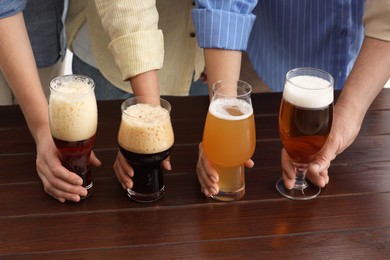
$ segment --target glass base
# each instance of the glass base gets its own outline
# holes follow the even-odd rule
[[[143,203],[148,203],[156,201],[162,198],[164,194],[165,190],[165,185],[161,190],[155,193],[145,194],[138,193],[130,189],[127,189],[127,194],[132,200]]]
[[[285,188],[283,180],[283,178],[281,178],[277,181],[276,185],[276,189],[280,192],[279,193],[288,198],[294,200],[308,200],[312,199],[316,197],[320,194],[321,190],[322,189],[318,187],[308,181],[305,183],[307,183],[307,187],[303,189],[294,189],[294,188],[290,190],[286,188]]]
[[[93,191],[93,182],[92,182],[86,187],[83,188],[87,189],[87,195],[85,196],[80,196],[80,200],[86,199],[87,198],[92,195]]]
[[[221,191],[221,189],[217,195],[210,196],[212,197],[210,198],[220,201],[234,201],[239,200],[244,196],[245,192],[245,186],[242,187],[242,188],[236,191],[228,192],[230,191]]]

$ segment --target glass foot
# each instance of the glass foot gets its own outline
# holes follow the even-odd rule
[[[212,199],[220,201],[236,201],[242,199],[245,193],[245,186],[242,187],[242,188],[236,191],[221,191],[221,189],[217,195],[215,195],[211,196]]]
[[[276,185],[276,189],[277,189],[279,193],[288,198],[294,200],[308,200],[312,199],[316,197],[320,194],[321,190],[322,189],[318,187],[308,181],[307,182],[307,187],[303,189],[294,189],[289,190],[285,188],[284,183],[282,178],[281,178],[277,181]]]
[[[162,198],[164,194],[165,190],[165,186],[163,186],[161,190],[157,192],[153,193],[146,194],[138,193],[130,189],[127,189],[127,195],[132,199],[137,202],[147,203],[152,202],[154,202]]]

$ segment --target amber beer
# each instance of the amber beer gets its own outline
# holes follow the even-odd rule
[[[143,202],[150,202],[158,200],[163,196],[165,189],[163,174],[163,170],[160,163],[169,156],[174,142],[174,136],[169,114],[170,110],[170,104],[161,98],[161,105],[153,105],[145,103],[139,103],[140,98],[134,97],[125,101],[122,105],[122,118],[119,130],[118,137],[119,150],[133,168],[134,172],[133,181],[133,187],[127,190],[128,196],[136,201]]]
[[[312,95],[307,95],[304,89],[293,88],[290,84],[286,84],[280,109],[279,126],[280,135],[283,145],[293,162],[303,164],[308,164],[312,162],[315,156],[322,148],[326,142],[331,129],[333,118],[333,93],[332,89],[325,89],[322,94]],[[292,79],[292,82],[305,82],[305,84],[314,86],[329,85],[329,82],[323,79],[311,76],[300,76]]]
[[[49,115],[51,132],[55,143],[60,153],[63,166],[69,170],[79,175],[83,180],[82,186],[86,188],[88,192],[87,197],[92,194],[93,188],[93,184],[91,172],[89,165],[89,159],[94,143],[97,125],[97,109],[96,100],[94,92],[94,84],[93,80],[85,76],[77,75],[67,75],[53,79],[50,84]]]
[[[245,190],[244,169],[243,164],[254,154],[256,140],[253,110],[250,101],[238,98],[224,97],[213,99],[210,104],[206,120],[203,138],[203,145],[205,154],[219,174],[219,185],[220,193],[212,197],[218,200],[228,201],[240,199],[244,194]]]

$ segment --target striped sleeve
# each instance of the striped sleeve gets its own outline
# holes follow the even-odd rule
[[[390,1],[367,0],[365,4],[364,14],[363,18],[363,22],[365,31],[365,35],[371,37],[376,38],[381,40],[390,41]]]
[[[104,29],[111,41],[108,47],[115,59],[115,63],[120,71],[124,81],[139,74],[144,72],[161,68],[163,64],[164,52],[164,44],[162,31],[158,29],[158,12],[156,6],[155,0],[139,0],[135,1],[121,0],[113,1],[99,0],[95,0],[98,13]]]
[[[233,50],[246,50],[249,37],[255,18],[252,12],[257,3],[257,0],[223,0],[219,1],[205,0],[196,0],[196,6],[192,12],[193,21],[196,31],[198,43],[201,48],[215,48]]]

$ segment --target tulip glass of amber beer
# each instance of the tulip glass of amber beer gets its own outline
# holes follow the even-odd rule
[[[118,135],[119,150],[134,170],[133,183],[133,187],[127,190],[128,196],[134,200],[140,202],[152,202],[158,200],[163,196],[165,188],[163,177],[163,170],[160,163],[169,156],[174,142],[174,135],[170,117],[170,113],[171,107],[169,102],[163,99],[150,97],[132,97],[123,102],[121,106],[122,114],[121,122]]]
[[[88,190],[87,196],[80,198],[82,199],[91,195],[93,190],[93,185],[90,167],[89,166],[89,160],[95,138],[97,126],[97,106],[94,91],[95,84],[91,78],[81,75],[65,75],[53,79],[50,83],[49,114],[51,132],[55,143],[61,155],[63,166],[69,170],[79,175],[83,180],[82,186]]]
[[[276,188],[281,194],[288,198],[298,200],[306,200],[314,198],[320,193],[321,189],[305,180],[305,176],[309,165],[313,162],[316,155],[322,148],[325,144],[330,133],[333,119],[333,104],[334,98],[333,83],[333,79],[331,75],[324,71],[312,68],[299,68],[291,70],[287,74],[279,114],[279,132],[282,143],[294,166],[296,173],[295,186],[290,190],[285,188],[282,177],[277,183]]]
[[[241,199],[244,195],[245,191],[244,168],[244,162],[251,158],[254,152],[256,143],[254,118],[252,105],[250,96],[252,89],[250,85],[243,81],[218,81],[213,86],[213,96],[210,103],[206,119],[203,137],[203,144],[204,152],[219,175],[219,193],[213,196],[214,199],[222,201],[231,201]]]

